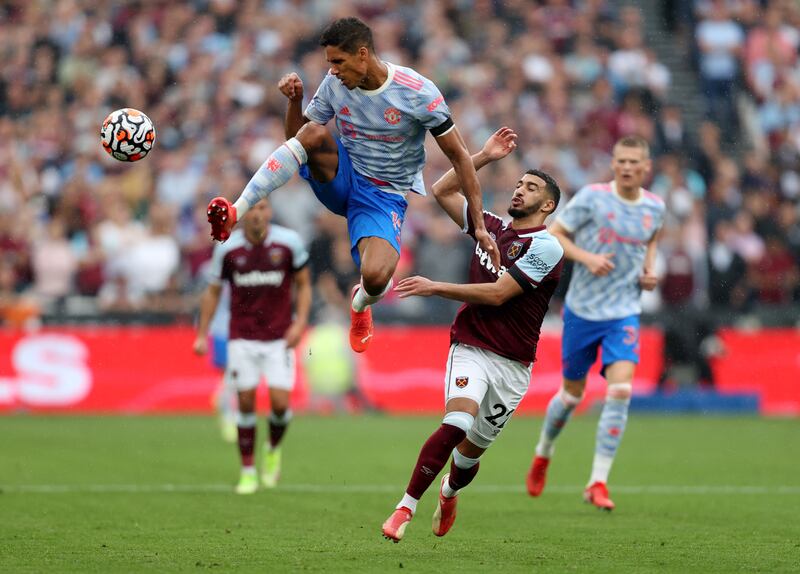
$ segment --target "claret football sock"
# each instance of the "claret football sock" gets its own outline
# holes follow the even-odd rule
[[[479,471],[480,463],[478,458],[470,458],[463,455],[457,449],[453,449],[453,456],[450,468],[449,480],[442,486],[442,494],[449,498],[457,495],[458,491],[470,484]]]
[[[453,425],[443,423],[429,438],[421,449],[419,456],[406,491],[411,497],[419,499],[428,488],[447,462],[453,449],[465,438],[467,432]]]
[[[273,449],[279,446],[288,427],[288,425],[292,417],[292,410],[287,410],[281,415],[277,415],[276,413],[271,411],[268,418],[269,440],[269,447]]]
[[[253,467],[254,450],[255,446],[256,426],[256,417],[255,413],[239,413],[237,428],[238,428],[238,446],[240,452],[242,467]]]

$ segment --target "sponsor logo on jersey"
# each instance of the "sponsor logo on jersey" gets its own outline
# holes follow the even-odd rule
[[[509,247],[507,251],[507,257],[510,259],[514,259],[519,256],[523,246],[523,243],[519,241],[513,241]]]
[[[427,110],[430,112],[434,111],[444,100],[444,97],[440,95],[427,106]]]
[[[344,136],[352,138],[357,138],[357,132],[354,125],[350,123],[346,122],[341,122],[340,132]]]
[[[547,274],[551,269],[553,267],[543,260],[530,250],[529,250],[524,259],[526,263],[532,267],[538,272],[543,274]]]
[[[385,120],[391,125],[395,125],[399,123],[401,119],[401,111],[394,107],[390,107],[385,110],[384,115]]]
[[[476,243],[474,255],[477,257],[480,264],[482,266],[491,273],[498,276],[498,277],[502,275],[507,271],[507,267],[502,264],[499,273],[494,266],[488,254]],[[495,236],[491,232],[490,235]]]
[[[284,258],[284,251],[279,248],[271,248],[268,253],[269,258],[272,264],[276,266],[282,262]]]
[[[278,286],[282,284],[284,279],[284,271],[252,271],[245,273],[233,272],[233,282],[236,287],[245,287]]]
[[[463,388],[467,386],[468,384],[468,377],[461,376],[455,378],[455,385],[459,388]]]

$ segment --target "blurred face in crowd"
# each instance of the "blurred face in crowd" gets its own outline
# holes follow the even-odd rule
[[[625,193],[632,193],[637,191],[644,183],[650,172],[651,166],[651,162],[648,151],[641,147],[634,147],[617,144],[614,148],[611,167],[613,172],[618,191]]]
[[[357,49],[355,53],[349,53],[335,46],[326,46],[325,51],[326,59],[330,65],[330,73],[338,78],[344,85],[347,89],[351,90],[363,84],[367,78],[369,58],[369,50],[364,46]]]
[[[526,173],[517,183],[515,191],[512,197],[511,203],[507,211],[514,219],[520,219],[539,212],[544,208],[550,213],[555,210],[555,203],[547,189],[547,184],[541,177]]]
[[[266,237],[269,227],[269,223],[272,217],[272,210],[268,199],[262,199],[245,214],[243,220],[245,237],[251,242],[255,244],[263,242]]]

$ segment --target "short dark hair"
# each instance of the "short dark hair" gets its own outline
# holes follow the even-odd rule
[[[555,205],[557,209],[561,196],[561,191],[556,180],[552,176],[545,172],[537,169],[528,169],[526,174],[538,177],[545,181],[546,185],[546,190],[554,201]]]
[[[361,46],[367,47],[369,51],[374,53],[374,47],[372,31],[366,24],[356,17],[340,18],[332,23],[322,32],[319,42],[320,46],[334,46],[350,54],[356,53]]]

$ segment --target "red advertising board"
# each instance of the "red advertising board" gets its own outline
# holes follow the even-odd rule
[[[208,358],[194,356],[190,350],[194,335],[190,327],[94,327],[49,329],[28,335],[0,331],[0,412],[27,411],[105,413],[210,412],[210,398],[221,376],[210,364]],[[443,381],[449,336],[447,327],[383,327],[376,330],[376,338],[368,352],[357,356],[356,382],[362,395],[377,408],[392,413],[440,413],[443,405]],[[754,392],[760,394],[762,411],[771,414],[800,414],[800,332],[775,330],[752,333],[726,331],[721,334],[727,352],[713,364],[718,388],[724,392]],[[542,335],[529,391],[519,410],[523,412],[541,412],[560,384],[559,333],[546,332]],[[642,329],[642,358],[633,392],[645,395],[653,390],[661,369],[662,337],[658,330]],[[302,361],[298,361],[298,385],[294,397],[294,408],[303,409],[311,403]],[[590,375],[584,409],[603,396],[606,388],[595,367]],[[301,348],[301,357],[314,353],[314,349]]]

